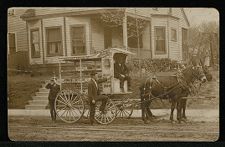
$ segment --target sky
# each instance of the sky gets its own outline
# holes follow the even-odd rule
[[[184,8],[186,14],[189,20],[191,26],[197,25],[203,22],[215,21],[219,22],[219,13],[216,9],[212,8]]]

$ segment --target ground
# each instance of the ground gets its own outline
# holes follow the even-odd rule
[[[177,123],[173,124],[168,120],[158,120],[158,122],[152,122],[148,124],[144,124],[140,118],[136,118],[126,119],[117,118],[112,124],[108,125],[102,125],[96,124],[93,126],[89,125],[87,119],[83,119],[76,123],[72,124],[68,124],[58,121],[54,124],[46,117],[10,117],[9,122],[9,137],[11,140],[20,141],[216,141],[219,136],[219,123],[215,121],[215,122],[190,121],[186,123],[178,124]]]

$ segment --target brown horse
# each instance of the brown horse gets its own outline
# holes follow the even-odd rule
[[[181,98],[188,96],[190,93],[190,87],[194,81],[199,80],[202,82],[206,82],[206,78],[204,73],[201,67],[195,66],[188,66],[188,67],[183,70],[183,71],[179,72],[175,75],[171,76],[163,76],[151,77],[145,80],[145,82],[141,84],[141,87],[145,87],[139,90],[145,90],[140,92],[148,96],[150,101],[151,101],[156,98],[165,99],[167,99],[171,101],[171,109],[170,120],[173,121],[173,114],[175,107],[177,110],[177,119],[180,124],[182,118],[186,118],[185,114],[186,104],[186,100]]]

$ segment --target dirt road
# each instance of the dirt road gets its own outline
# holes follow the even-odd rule
[[[50,119],[46,117],[38,117],[34,118],[28,117],[18,117],[14,116],[9,118],[9,137],[11,140],[38,141],[214,141],[218,139],[219,133],[219,126],[218,122],[195,122],[191,121],[186,123],[178,124],[177,123],[173,124],[166,120],[158,119],[158,122],[151,122],[148,124],[144,124],[141,119],[136,118],[127,120],[119,118],[115,120],[112,124],[108,125],[101,125],[97,124],[93,126],[90,126],[87,119],[80,120],[78,123],[72,124],[66,124],[60,121],[56,122],[55,124],[51,123]]]

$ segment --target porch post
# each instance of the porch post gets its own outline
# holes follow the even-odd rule
[[[127,51],[128,47],[128,45],[127,41],[128,43],[127,34],[127,16],[126,12],[124,12],[125,14],[124,13],[123,24],[123,45],[126,49]]]

